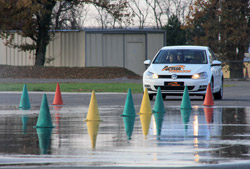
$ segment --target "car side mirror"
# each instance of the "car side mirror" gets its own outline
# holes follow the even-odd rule
[[[221,66],[222,62],[217,60],[215,60],[213,61],[211,66]]]
[[[148,65],[152,62],[149,60],[145,60],[144,63],[146,65]]]

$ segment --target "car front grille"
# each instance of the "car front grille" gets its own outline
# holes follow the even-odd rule
[[[192,77],[192,75],[177,75],[177,79],[191,79]],[[165,79],[171,79],[172,75],[158,75],[158,78]]]
[[[162,89],[160,90],[178,90],[176,91],[180,90],[178,91],[184,90],[184,88],[185,86],[154,86],[157,90],[158,88],[159,87]],[[195,86],[188,86],[188,90],[193,90]]]

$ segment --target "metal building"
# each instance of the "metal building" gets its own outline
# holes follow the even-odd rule
[[[124,67],[140,75],[141,75],[145,69],[143,62],[147,59],[152,59],[158,50],[165,45],[166,39],[166,35],[165,31],[153,30],[102,30],[85,29],[87,30],[73,31],[57,31],[54,38],[47,47],[46,58],[47,62],[45,66],[77,67],[97,67],[95,66],[104,67]],[[8,47],[4,46],[4,41],[0,39],[0,49],[1,53],[0,58],[0,64],[7,65],[34,65],[35,57],[34,52],[24,52]],[[20,43],[24,41],[29,41],[25,39],[18,35],[15,35],[15,42]]]

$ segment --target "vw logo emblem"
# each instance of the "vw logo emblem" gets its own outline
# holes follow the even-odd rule
[[[174,73],[171,77],[171,79],[176,80],[177,79],[177,75],[175,74]]]

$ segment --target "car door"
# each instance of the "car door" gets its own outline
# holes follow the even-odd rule
[[[213,92],[217,91],[220,89],[221,83],[220,85],[221,81],[221,65],[215,65],[211,64],[213,63],[213,61],[217,60],[216,56],[215,56],[213,51],[210,49],[208,50],[211,68],[211,70],[214,82],[213,83]]]

